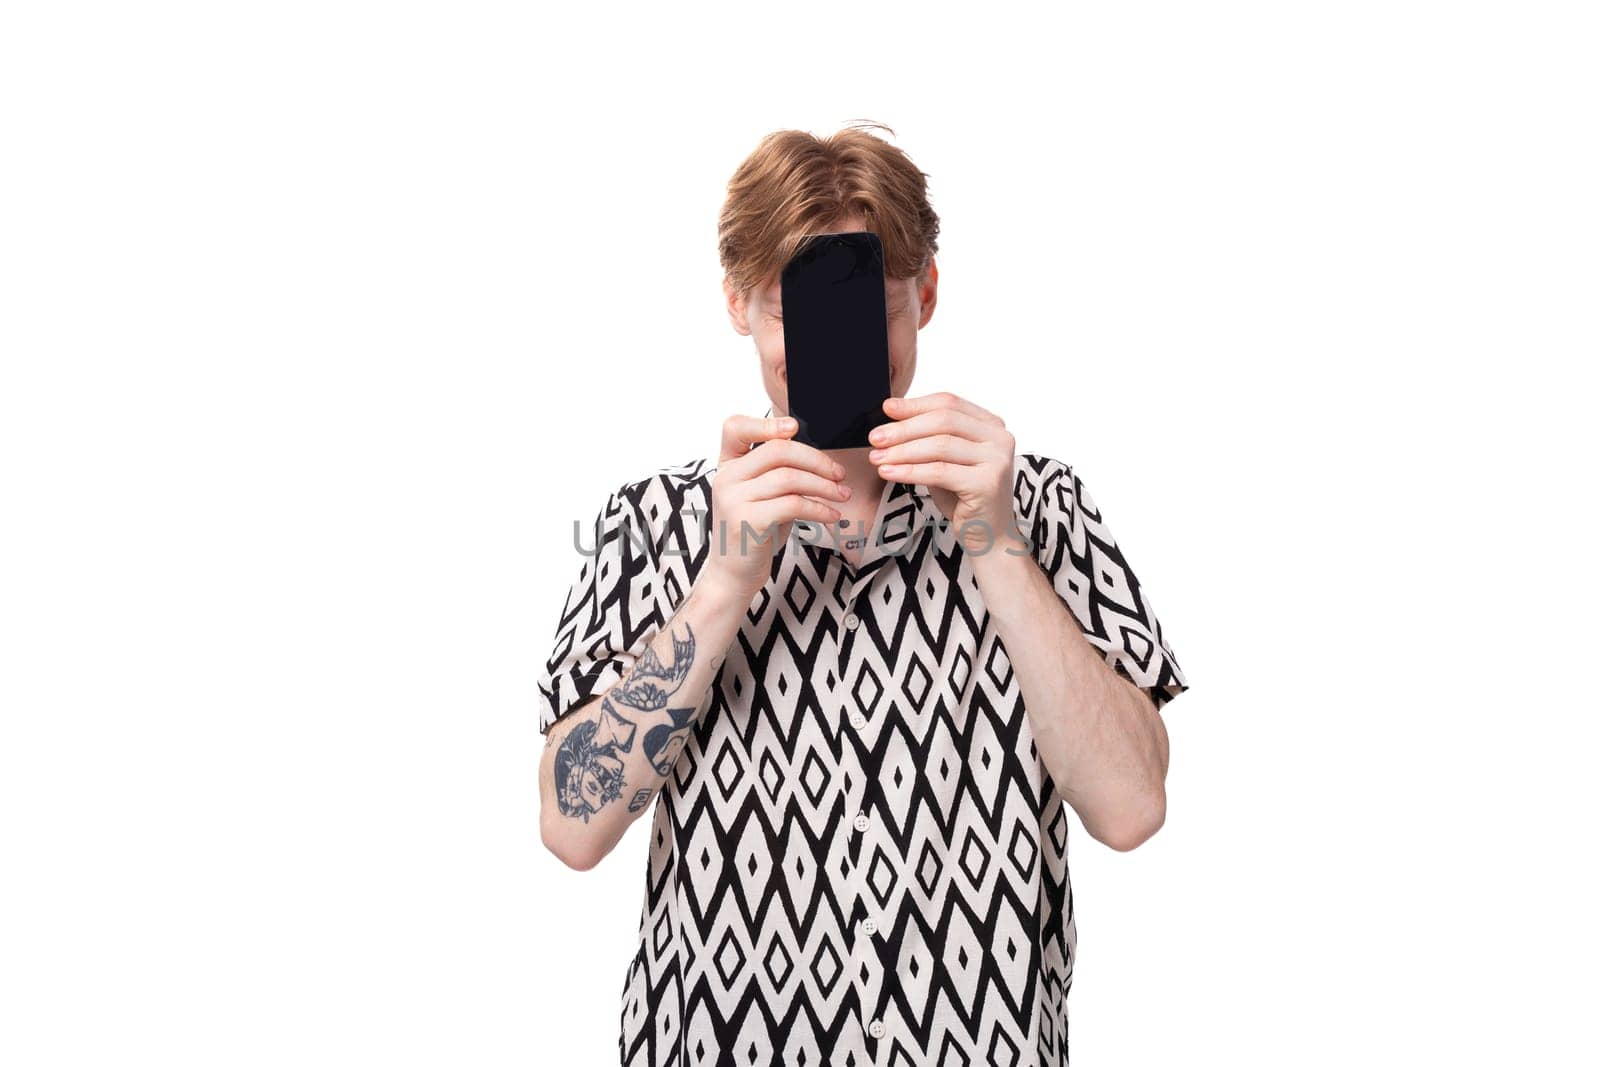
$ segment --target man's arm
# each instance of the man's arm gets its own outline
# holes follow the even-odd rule
[[[844,501],[849,495],[840,465],[820,450],[788,439],[799,430],[796,420],[787,417],[760,419],[734,415],[724,422],[718,472],[712,486],[711,529],[706,559],[686,598],[622,679],[551,726],[540,763],[541,833],[546,846],[572,868],[585,870],[597,865],[654,798],[692,732],[716,672],[751,603],[769,577],[777,546],[788,538],[794,521],[837,522],[842,513],[822,500]]]
[[[873,429],[868,436],[876,447],[868,454],[885,478],[929,484],[969,554],[977,584],[1015,671],[1028,711],[1040,757],[1063,795],[1095,838],[1119,850],[1131,850],[1157,831],[1164,820],[1168,741],[1163,721],[1151,699],[1116,672],[1087,639],[1015,527],[1011,481],[1014,468],[1014,439],[999,416],[961,397],[945,392],[914,398],[888,398],[883,407],[893,421]]]
[[[990,551],[971,554],[974,576],[1022,690],[1040,756],[1064,798],[1078,814],[1089,834],[1114,849],[1131,850],[1152,836],[1164,822],[1169,748],[1165,724],[1149,696],[1115,670],[1086,638],[1077,621],[1031,553],[1017,554],[1017,545],[996,543]]]
[[[611,687],[550,727],[540,765],[541,833],[544,844],[569,866],[582,871],[594,867],[615,845],[632,822],[647,809],[689,737],[724,654],[736,634],[751,598],[709,572],[695,582],[688,596],[627,674]]]

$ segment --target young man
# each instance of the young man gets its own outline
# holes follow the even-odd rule
[[[1080,478],[1060,460],[1017,452],[999,415],[947,392],[909,397],[919,332],[935,310],[937,223],[921,173],[899,149],[856,128],[822,140],[791,130],[769,135],[734,175],[719,229],[727,308],[735,330],[754,339],[771,412],[725,420],[719,457],[665,468],[613,491],[596,520],[597,538],[566,603],[542,681],[541,829],[546,846],[574,869],[592,868],[643,813],[651,812],[649,869],[637,951],[627,971],[621,1014],[621,1062],[634,1065],[1065,1064],[1076,932],[1066,854],[1068,804],[1092,836],[1116,849],[1133,849],[1163,824],[1168,747],[1159,709],[1187,686],[1152,608]],[[808,233],[873,230],[886,251],[892,396],[872,448],[822,452],[789,439],[779,271]]]

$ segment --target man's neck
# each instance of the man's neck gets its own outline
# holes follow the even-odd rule
[[[864,509],[870,512],[875,511],[885,486],[885,481],[868,457],[869,447],[830,450],[829,455],[845,469],[844,480],[851,490],[850,506],[849,511]]]
[[[829,454],[845,469],[844,481],[851,490],[850,500],[838,505],[848,523],[838,530],[839,547],[852,562],[859,561],[870,538],[875,532],[870,528],[877,516],[877,511],[886,482],[878,473],[876,466],[867,458],[869,448],[858,448],[830,450]]]

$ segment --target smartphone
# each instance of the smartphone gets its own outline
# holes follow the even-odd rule
[[[888,336],[883,249],[877,236],[869,231],[813,234],[785,266],[780,278],[789,414],[799,422],[795,439],[821,449],[869,447],[867,434],[873,427],[891,421],[881,405],[890,395]]]

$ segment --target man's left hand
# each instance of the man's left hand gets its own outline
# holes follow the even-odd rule
[[[934,499],[968,551],[988,551],[1011,540],[1016,519],[1013,510],[1014,439],[999,416],[952,393],[941,392],[919,397],[889,397],[882,406],[893,421],[874,428],[868,436],[874,447],[868,456],[885,480],[925,484],[933,490]]]

